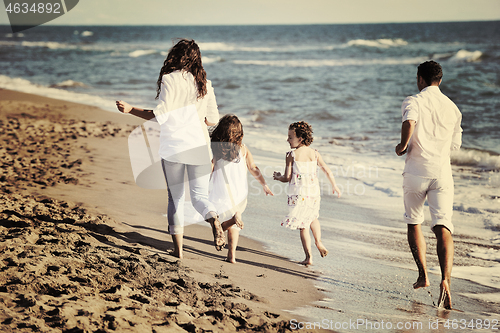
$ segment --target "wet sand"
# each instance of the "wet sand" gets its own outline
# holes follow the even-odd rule
[[[172,244],[166,232],[166,191],[142,189],[135,185],[128,156],[127,139],[129,132],[143,122],[135,117],[112,113],[92,107],[1,89],[0,94],[0,171],[0,258],[0,331],[48,331],[55,330],[72,332],[109,331],[156,332],[206,331],[229,332],[238,330],[276,332],[289,330],[290,310],[320,300],[323,294],[314,286],[317,273],[265,250],[260,243],[241,237],[238,250],[238,265],[224,262],[226,251],[218,252],[214,249],[210,229],[202,225],[192,225],[185,229],[185,257],[181,262],[170,255]]]

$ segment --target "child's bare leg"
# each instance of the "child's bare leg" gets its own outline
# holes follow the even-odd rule
[[[321,257],[325,257],[328,253],[328,251],[321,241],[321,229],[320,224],[318,219],[316,219],[311,223],[310,227],[312,231],[316,246],[320,253]]]
[[[226,221],[225,221],[221,224],[223,231],[225,231],[232,227],[235,223],[236,224],[234,215],[232,218]]]
[[[302,244],[306,257],[304,261],[303,261],[299,263],[307,266],[308,265],[312,265],[311,241],[311,240],[309,232],[309,228],[303,228],[301,229],[300,230],[300,236]]]
[[[241,214],[240,212],[236,212],[234,216],[230,219],[221,224],[224,231],[228,230],[231,226],[235,224],[241,229],[243,229],[244,225],[243,220],[242,222]]]
[[[244,227],[244,224],[242,220],[241,214],[240,212],[236,212],[236,213],[233,217],[236,225],[241,229],[245,228]]]
[[[236,263],[236,250],[238,242],[239,236],[239,229],[237,228],[229,228],[228,231],[228,248],[227,261],[231,263]]]

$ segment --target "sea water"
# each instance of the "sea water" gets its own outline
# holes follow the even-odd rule
[[[121,99],[138,106],[154,108],[158,74],[167,53],[177,38],[193,38],[199,43],[208,77],[212,82],[221,114],[234,113],[242,120],[245,130],[245,142],[259,152],[256,157],[274,191],[284,196],[284,185],[272,181],[272,171],[284,167],[284,155],[289,149],[286,139],[288,123],[304,120],[313,126],[314,148],[318,149],[336,177],[344,195],[338,202],[330,192],[325,178],[322,212],[331,206],[332,211],[341,211],[340,206],[353,207],[368,214],[384,211],[385,215],[371,221],[361,220],[345,211],[343,216],[354,223],[349,227],[373,234],[401,233],[403,158],[395,155],[394,148],[399,141],[401,124],[401,102],[407,96],[417,93],[416,72],[419,63],[432,59],[442,64],[444,75],[441,90],[456,103],[462,113],[463,148],[451,156],[454,174],[456,234],[474,238],[479,246],[471,245],[468,255],[483,261],[482,267],[455,267],[453,275],[488,286],[498,286],[500,273],[500,113],[500,21],[491,22],[319,25],[273,26],[188,26],[88,27],[42,26],[13,35],[8,26],[0,26],[0,87],[93,105],[112,111],[116,100]],[[263,240],[274,251],[291,257],[300,256],[300,244],[287,248],[288,241],[280,242],[257,227],[245,230],[247,236]],[[342,231],[335,216],[321,216],[325,238],[333,238]],[[371,245],[361,240],[354,244],[349,244],[358,250]],[[286,209],[283,198],[282,207],[272,214],[277,220]],[[331,275],[335,274],[333,267],[318,267]],[[250,195],[259,194],[250,182]],[[491,301],[500,302],[498,295],[490,296]],[[408,253],[406,246],[400,251]]]

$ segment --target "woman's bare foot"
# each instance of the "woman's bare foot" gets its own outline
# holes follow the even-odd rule
[[[327,250],[321,242],[317,243],[316,245],[320,253],[321,257],[326,257],[329,251]]]
[[[180,258],[178,259],[183,259],[183,255],[182,251],[174,250],[171,254],[175,257]]]
[[[222,228],[220,221],[219,221],[217,216],[213,216],[205,220],[211,224],[214,240],[214,244],[217,251],[221,251],[224,247],[226,243],[223,229]]]
[[[236,225],[241,229],[245,228],[244,227],[244,224],[241,217],[241,213],[239,212],[237,212],[234,216],[234,220]]]
[[[416,289],[417,289],[430,286],[430,283],[426,275],[419,275],[418,279],[417,280],[413,285],[413,288]]]
[[[449,310],[453,309],[452,308],[451,298],[450,289],[447,280],[443,280],[440,285],[440,294],[438,302],[438,308],[443,308]]]

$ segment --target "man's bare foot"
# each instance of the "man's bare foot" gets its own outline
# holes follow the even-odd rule
[[[235,264],[236,262],[235,258],[232,258],[228,257],[224,260],[227,262]]]
[[[329,251],[325,248],[323,244],[321,242],[317,244],[316,245],[320,253],[321,257],[326,257]]]
[[[206,220],[211,225],[214,238],[214,244],[217,251],[221,251],[224,247],[226,243],[223,229],[222,228],[220,221],[219,221],[217,216],[213,217],[211,217]]]
[[[311,258],[307,259],[306,257],[306,259],[298,263],[302,265],[309,266],[313,264],[313,263]]]
[[[417,280],[413,285],[413,288],[416,289],[417,289],[430,286],[430,283],[427,277],[428,276],[419,276]]]
[[[239,212],[237,212],[234,216],[234,220],[236,225],[241,229],[245,228],[244,227],[244,224],[241,217],[241,213]]]
[[[440,294],[438,302],[438,308],[443,308],[449,310],[453,309],[452,308],[451,298],[450,289],[447,280],[443,280],[440,285]]]

